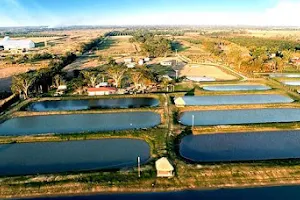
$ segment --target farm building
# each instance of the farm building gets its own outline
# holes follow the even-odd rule
[[[155,162],[155,164],[157,172],[157,177],[173,177],[174,173],[173,175],[174,168],[171,164],[167,158],[164,157],[160,159]]]
[[[140,66],[144,64],[144,60],[142,59],[141,58],[138,62],[138,63]]]
[[[29,40],[13,40],[6,36],[5,38],[0,41],[0,47],[3,47],[4,50],[17,50],[15,49],[26,51],[35,47],[35,43],[33,41]]]
[[[101,96],[105,95],[116,94],[117,92],[117,88],[111,87],[102,87],[98,88],[88,88],[87,91],[89,96]]]
[[[134,63],[129,63],[125,66],[127,66],[127,68],[133,68],[137,65]]]
[[[172,66],[173,65],[173,61],[162,61],[159,63],[163,66]]]
[[[125,58],[124,61],[126,63],[131,63],[133,61],[132,58]]]

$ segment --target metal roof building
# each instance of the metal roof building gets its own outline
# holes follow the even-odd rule
[[[0,42],[0,46],[3,46],[4,48],[4,50],[10,50],[14,49],[27,50],[31,49],[35,47],[35,43],[33,41],[29,40],[12,40],[7,36],[5,37]]]

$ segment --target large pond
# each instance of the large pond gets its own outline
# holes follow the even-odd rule
[[[110,99],[106,98],[108,99],[100,99],[72,100],[50,101],[36,102],[31,104],[26,108],[25,109],[29,111],[52,111],[75,110],[79,110],[100,109],[123,108],[130,108],[151,107],[155,107],[159,105],[159,101],[157,99],[153,98],[118,98]]]
[[[204,90],[213,91],[256,91],[254,90],[262,91],[269,90],[273,88],[263,85],[211,85],[209,86],[204,86],[203,88]]]
[[[288,199],[296,200],[300,198],[300,186],[280,186],[278,187],[266,187],[250,188],[228,189],[206,190],[192,190],[175,192],[155,193],[127,193],[100,194],[84,196],[70,196],[58,197],[38,198],[30,199],[49,200],[112,200],[154,200],[164,200],[168,199],[173,200],[290,200]]]
[[[300,86],[300,81],[282,81],[282,82],[284,85],[293,86]]]
[[[182,97],[185,103],[185,105],[221,105],[240,104],[257,104],[278,103],[290,103],[294,101],[294,100],[288,97],[281,95],[272,94],[268,94],[266,95],[225,95],[205,96],[188,96]]]
[[[16,175],[33,174],[48,173],[69,172],[106,169],[118,169],[126,167],[133,167],[137,165],[137,157],[140,157],[142,163],[146,162],[150,156],[150,148],[146,141],[129,139],[104,139],[102,140],[76,141],[62,142],[48,142],[34,143],[10,144],[0,145],[0,176]]]
[[[283,122],[293,122],[300,121],[300,109],[292,108],[286,109],[252,109],[230,110],[221,110],[199,111],[185,112],[180,116],[180,121],[183,125],[192,126],[194,121],[194,125],[198,126],[215,125],[227,125],[250,124],[268,123]]]
[[[234,133],[202,135],[190,135],[183,138],[180,144],[180,152],[181,156],[189,160],[197,162],[217,162],[240,161],[266,160],[300,158],[300,131],[279,131],[275,132],[260,132]]]
[[[282,73],[279,73],[275,74],[269,74],[270,77],[275,78],[300,78],[300,74],[296,74]]]
[[[124,130],[144,128],[148,128],[153,127],[161,123],[161,118],[159,114],[152,112],[125,112],[123,113],[117,113],[95,114],[81,114],[59,115],[38,116],[24,117],[13,118],[6,121],[0,124],[0,135],[28,135],[32,134],[55,133],[66,133],[89,132],[101,131]]]

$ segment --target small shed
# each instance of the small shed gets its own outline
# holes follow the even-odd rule
[[[144,64],[144,60],[142,59],[140,59],[138,63],[140,66]]]
[[[173,177],[174,175],[173,170],[174,172],[174,168],[166,157],[164,157],[156,161],[155,165],[156,167],[157,173],[157,177]]]
[[[127,68],[133,68],[137,65],[134,63],[129,63],[125,66],[127,66]]]
[[[126,63],[131,63],[133,61],[132,58],[125,58],[124,61]]]
[[[186,103],[182,97],[179,97],[174,99],[174,104],[175,102],[176,107],[183,107],[187,104]]]
[[[173,65],[173,61],[171,60],[167,61],[162,61],[161,60],[160,65],[165,66],[172,66]]]

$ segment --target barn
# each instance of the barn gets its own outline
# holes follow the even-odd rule
[[[4,49],[5,50],[20,50],[27,51],[35,47],[35,43],[33,41],[29,40],[17,40],[9,39],[11,38],[7,36],[5,37],[0,42],[0,47],[1,45]]]

